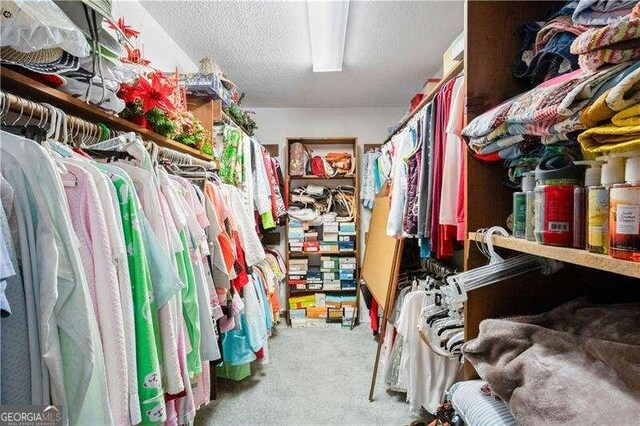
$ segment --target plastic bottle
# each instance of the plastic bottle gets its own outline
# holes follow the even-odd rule
[[[603,241],[607,240],[608,224],[608,190],[606,194],[606,211],[604,221],[602,217],[602,211],[596,197],[591,196],[598,193],[597,188],[601,187],[601,169],[604,162],[597,160],[595,161],[575,161],[574,164],[579,165],[583,165],[588,167],[585,171],[583,202],[584,211],[577,213],[574,210],[574,218],[578,221],[583,220],[581,230],[578,235],[574,227],[574,247],[579,248],[586,248],[593,252],[604,253],[596,249],[589,248],[594,246],[594,242],[602,250]],[[577,189],[574,194],[578,199],[582,191]],[[594,235],[593,239],[589,236],[592,232]],[[580,201],[575,198],[574,201]],[[605,229],[603,233],[603,225]]]
[[[526,220],[526,192],[522,191],[513,193],[513,236],[517,238],[525,238]]]
[[[524,173],[522,181],[522,190],[526,195],[525,229],[525,238],[530,241],[535,241],[535,235],[534,231],[535,227],[535,171]]]
[[[577,166],[572,163],[560,168],[551,169],[548,163],[550,159],[540,163],[535,173],[536,182],[535,193],[535,209],[536,225],[534,230],[536,241],[542,244],[571,247],[573,243],[574,203],[574,194],[576,187],[581,187],[584,174],[582,166]]]
[[[610,188],[615,184],[624,182],[624,158],[620,157],[603,156],[596,159],[605,162],[601,167],[600,185],[590,187],[588,193],[589,226],[588,230],[587,249],[591,252],[602,254],[608,254],[609,250],[609,232]]]
[[[609,251],[611,256],[618,259],[640,262],[640,151],[618,154],[613,157],[626,157],[625,170],[625,183],[614,184],[610,191],[610,202]]]

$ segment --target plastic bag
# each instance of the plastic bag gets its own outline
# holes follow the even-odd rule
[[[71,54],[81,58],[89,56],[91,49],[84,35],[70,19],[63,13],[61,9],[50,0],[3,0],[1,4],[2,14],[0,29],[0,39],[3,46],[9,46],[18,51],[28,53],[50,48],[59,47]]]

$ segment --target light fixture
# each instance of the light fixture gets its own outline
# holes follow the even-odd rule
[[[307,1],[313,68],[313,72],[341,72],[342,68],[347,25],[349,5],[349,0],[340,0],[336,1]]]

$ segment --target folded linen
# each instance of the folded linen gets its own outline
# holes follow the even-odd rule
[[[637,2],[636,0],[580,0],[577,5],[573,13],[572,19],[575,24],[579,24],[591,26],[602,26],[618,22],[628,15]]]
[[[630,13],[620,20],[604,27],[591,29],[577,37],[571,46],[571,53],[580,55],[579,59],[580,67],[591,72],[608,63],[616,64],[640,58],[640,4],[636,4]]]

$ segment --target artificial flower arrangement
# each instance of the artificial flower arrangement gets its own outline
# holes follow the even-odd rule
[[[149,129],[161,135],[200,150],[210,138],[200,121],[194,117],[191,112],[177,109],[170,98],[175,89],[175,85],[159,71],[155,71],[146,76],[139,76],[137,80],[131,83],[122,84],[118,96],[125,101],[126,107],[121,114],[123,118]]]
[[[135,81],[122,84],[117,96],[126,102],[126,108],[119,114],[124,118],[159,134],[209,154],[213,154],[213,142],[201,122],[194,117],[192,113],[176,106],[171,97],[177,89],[177,85],[160,71],[153,70],[146,75],[140,75]],[[132,49],[127,46],[128,56],[122,60],[128,63],[137,64],[149,69],[149,62],[142,57],[139,49]],[[136,38],[140,33],[125,24],[123,18],[118,19],[118,25],[122,32],[129,38]]]

